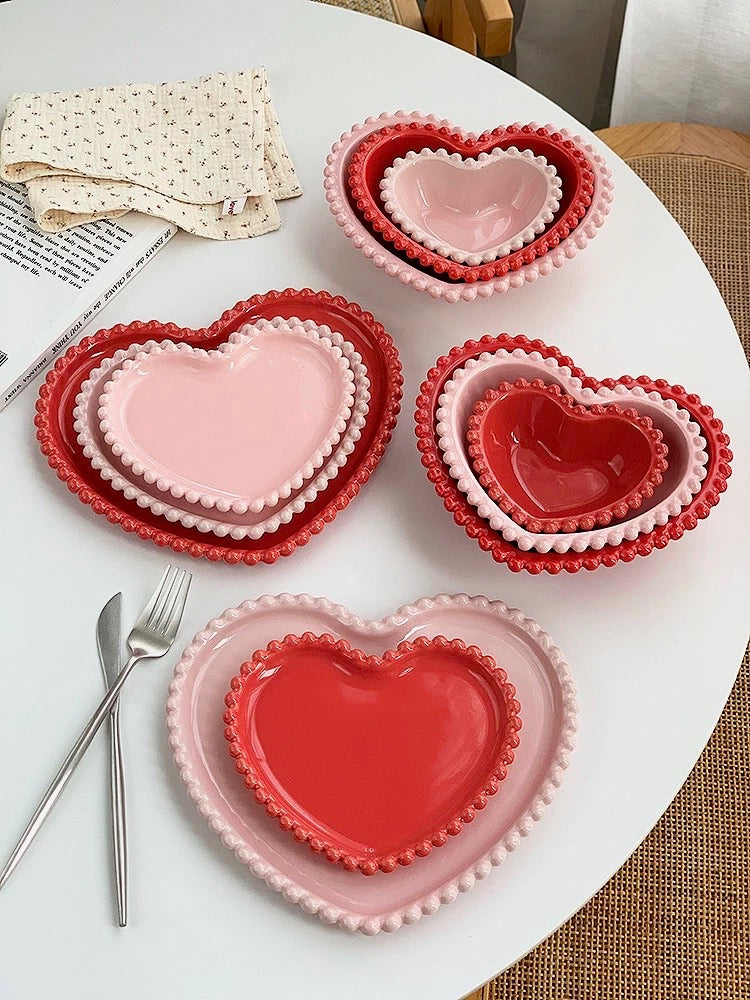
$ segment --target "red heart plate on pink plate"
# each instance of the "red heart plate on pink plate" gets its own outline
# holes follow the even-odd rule
[[[590,570],[647,555],[694,528],[717,504],[731,474],[729,439],[711,408],[681,386],[645,376],[598,380],[588,375],[555,347],[525,337],[503,334],[469,341],[438,360],[428,373],[416,402],[415,429],[428,478],[457,524],[498,562],[506,564],[513,572],[525,570],[531,573]],[[676,514],[647,532],[611,545],[582,551],[546,552],[522,550],[490,527],[458,488],[445,463],[439,446],[436,416],[445,385],[469,360],[503,351],[524,368],[544,366],[544,381],[555,381],[557,368],[565,372],[563,381],[576,381],[583,392],[612,394],[613,401],[639,409],[639,398],[647,399],[653,394],[671,408],[679,407],[697,424],[705,441],[708,458],[706,475],[691,500]]]
[[[476,402],[468,423],[468,451],[482,486],[508,515],[532,532],[571,532],[611,524],[615,518],[624,518],[653,495],[667,465],[667,449],[649,417],[613,404],[583,407],[554,384],[520,379],[491,388]]]
[[[167,728],[175,762],[190,798],[213,832],[245,868],[237,871],[250,894],[265,891],[246,876],[249,872],[306,913],[343,929],[370,935],[415,923],[467,893],[515,850],[534,850],[531,835],[562,782],[575,739],[577,709],[574,684],[561,651],[538,624],[500,602],[463,594],[421,599],[380,620],[365,620],[343,607],[309,595],[280,594],[247,601],[209,621],[192,640],[175,667],[167,702]],[[303,664],[292,664],[290,677],[259,695],[269,700],[247,709],[274,771],[287,782],[304,767],[302,743],[332,760],[324,741],[330,728],[363,764],[363,774],[372,778],[375,760],[394,763],[392,775],[375,774],[375,794],[384,795],[387,782],[408,811],[399,826],[416,817],[418,801],[432,811],[433,832],[478,789],[493,760],[491,706],[502,704],[481,666],[470,660],[469,669],[450,658],[444,687],[427,660],[411,676],[398,677],[386,653],[403,643],[431,645],[436,636],[456,636],[468,647],[476,646],[506,672],[518,694],[523,722],[521,743],[497,794],[490,794],[470,822],[460,822],[461,835],[436,838],[443,845],[388,875],[381,870],[366,878],[300,843],[253,800],[227,750],[222,715],[230,685],[254,650],[265,650],[278,636],[328,635],[364,656],[381,658],[384,666],[363,670],[349,660],[338,679],[329,661],[312,665],[310,678],[302,678]],[[398,703],[402,688],[422,724],[428,718],[456,737],[462,761],[478,765],[462,796],[452,754],[442,747],[433,763],[425,758],[431,734],[417,730],[421,782],[408,773],[412,761],[407,732],[412,723]],[[318,817],[352,831],[345,805],[351,796],[360,818],[367,790],[357,776],[341,801],[323,809],[354,764],[337,758],[329,774],[317,774],[303,806],[315,804]],[[472,720],[448,718],[452,698],[456,696]],[[345,720],[364,724],[363,734],[341,732]],[[289,726],[286,711],[294,710],[298,724]],[[448,804],[447,812],[434,809],[437,798]],[[376,723],[388,717],[392,724],[385,730]],[[394,804],[385,803],[386,815],[392,818]],[[443,780],[426,788],[425,778]],[[321,693],[313,689],[315,679],[323,685]],[[487,730],[473,731],[477,722]]]
[[[381,324],[356,304],[324,291],[286,289],[257,295],[232,307],[207,329],[187,329],[156,321],[136,322],[100,331],[68,349],[57,361],[40,389],[35,420],[40,448],[57,475],[83,503],[121,528],[161,547],[231,564],[270,563],[304,545],[338,515],[358,493],[377,465],[391,437],[399,412],[403,380],[397,350]],[[84,454],[74,426],[76,398],[87,375],[120,350],[125,351],[135,343],[165,339],[206,349],[216,348],[243,325],[272,317],[297,318],[330,327],[352,344],[366,366],[371,397],[366,422],[345,464],[321,492],[286,524],[259,538],[209,538],[197,529],[174,524],[124,496],[100,476]]]
[[[328,860],[365,875],[388,873],[426,857],[471,822],[504,780],[519,742],[520,706],[506,674],[491,657],[457,639],[418,637],[380,655],[369,654],[328,633],[320,636],[308,632],[300,636],[290,635],[254,653],[232,680],[224,714],[225,734],[235,766],[257,803],[289,833]]]

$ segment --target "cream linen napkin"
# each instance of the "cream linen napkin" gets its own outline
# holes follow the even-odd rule
[[[33,213],[41,229],[55,232],[101,218],[118,218],[131,209],[163,218],[196,235],[222,240],[259,236],[281,226],[276,201],[302,194],[269,93],[265,68],[204,76],[196,81],[146,85],[124,85],[62,93],[14,95],[9,101],[0,140],[0,178],[26,184]]]

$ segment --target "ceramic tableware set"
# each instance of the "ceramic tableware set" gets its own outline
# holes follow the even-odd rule
[[[170,746],[189,795],[218,837],[251,872],[304,911],[345,929],[371,934],[418,921],[489,875],[541,818],[567,767],[576,728],[575,689],[562,653],[536,623],[499,602],[463,595],[423,599],[374,622],[321,598],[278,594],[229,608],[199,631],[177,663],[166,704]],[[40,446],[59,479],[95,513],[145,541],[191,556],[244,567],[290,555],[321,533],[364,487],[390,439],[401,404],[402,381],[397,349],[380,323],[360,306],[326,292],[286,289],[241,301],[205,330],[136,322],[88,336],[59,359],[39,394],[36,421]],[[697,396],[660,378],[593,379],[554,346],[506,334],[458,345],[430,369],[415,402],[418,447],[428,478],[457,524],[499,563],[531,573],[594,570],[662,548],[706,517],[726,487],[732,456],[721,423]],[[515,124],[474,135],[430,115],[397,112],[356,124],[334,145],[325,168],[325,197],[346,238],[387,275],[447,303],[489,297],[546,275],[585,248],[605,220],[613,195],[605,160],[586,141],[552,125]]]

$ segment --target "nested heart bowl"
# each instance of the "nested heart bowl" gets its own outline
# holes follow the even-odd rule
[[[447,302],[467,301],[505,291],[549,273],[584,248],[605,220],[612,195],[611,175],[602,157],[581,139],[553,126],[512,125],[481,134],[465,133],[448,121],[416,113],[399,112],[368,119],[344,134],[328,156],[324,184],[330,208],[343,232],[365,256],[389,275]],[[380,202],[380,186],[385,170],[398,158],[423,149],[443,149],[469,158],[512,146],[546,158],[559,174],[562,189],[559,208],[550,224],[530,244],[498,260],[472,267],[444,258],[409,237],[393,223]]]
[[[167,703],[167,726],[174,759],[191,799],[218,837],[252,873],[289,902],[329,924],[370,935],[417,922],[468,892],[516,849],[534,849],[528,839],[562,781],[575,740],[576,704],[574,685],[561,651],[539,625],[501,602],[460,595],[422,599],[378,621],[365,620],[325,599],[284,594],[248,601],[208,622],[185,650],[175,668]],[[522,738],[506,777],[456,836],[447,835],[408,864],[366,878],[302,844],[253,799],[227,750],[222,719],[225,697],[242,664],[287,635],[330,635],[334,644],[342,640],[372,665],[373,674],[347,660],[345,674],[338,676],[329,663],[292,664],[288,681],[253,719],[263,728],[261,747],[273,755],[276,768],[299,767],[306,735],[312,735],[312,751],[327,754],[316,709],[322,706],[332,739],[341,737],[360,757],[369,749],[383,761],[392,756],[394,769],[377,776],[383,814],[376,819],[396,831],[406,820],[395,810],[414,787],[434,811],[437,793],[468,801],[471,793],[459,796],[461,782],[448,745],[430,762],[426,743],[414,758],[415,771],[424,766],[443,780],[429,792],[410,771],[411,757],[404,739],[412,720],[403,716],[398,689],[403,679],[418,725],[438,725],[454,736],[463,759],[489,764],[492,754],[490,702],[500,704],[484,687],[483,667],[473,664],[468,672],[453,658],[442,663],[447,669],[445,688],[439,681],[440,664],[400,677],[389,669],[388,649],[394,651],[404,641],[429,647],[438,636],[458,636],[465,647],[477,647],[503,670],[516,690],[523,720]],[[357,713],[357,705],[342,697],[355,691],[374,708],[363,716],[368,729],[358,748],[355,734],[340,731]],[[341,819],[341,802],[323,814],[326,776],[321,773],[303,805],[314,806],[331,823]],[[455,696],[488,731],[485,740],[450,709]],[[286,726],[290,700],[293,711],[304,719],[304,726]],[[368,789],[358,780],[351,794],[365,801]],[[318,682],[337,698],[322,705]],[[390,780],[394,795],[384,794]]]
[[[439,359],[422,385],[415,416],[418,445],[429,480],[456,522],[487,552],[514,571],[526,570],[532,573],[589,570],[646,555],[695,528],[718,502],[731,474],[729,439],[711,408],[681,386],[645,376],[598,380],[587,375],[556,348],[521,336],[502,335],[469,342]],[[555,384],[582,406],[617,404],[648,417],[661,433],[669,454],[662,482],[634,515],[603,528],[559,534],[533,534],[517,524],[489,497],[475,474],[466,439],[467,423],[476,401],[500,383],[521,378]]]
[[[78,498],[110,522],[161,547],[231,564],[270,563],[306,544],[345,508],[368,480],[389,442],[400,406],[402,379],[398,354],[389,335],[375,319],[356,304],[324,291],[286,289],[258,295],[233,307],[208,328],[191,330],[156,321],[134,323],[101,331],[68,349],[57,361],[40,388],[35,420],[40,448],[57,475]],[[183,500],[179,509],[171,493],[155,495],[156,487],[128,477],[128,466],[116,466],[117,458],[108,450],[96,421],[100,388],[112,369],[135,356],[142,347],[170,342],[210,351],[216,350],[243,327],[260,321],[288,322],[331,330],[330,338],[347,358],[360,392],[341,440],[317,476],[303,485],[300,492],[255,515],[221,512],[221,521],[211,522],[204,507]],[[209,531],[224,537],[207,539]]]
[[[475,472],[487,493],[514,521],[534,533],[574,532],[611,524],[613,520],[625,518],[653,495],[667,466],[667,447],[663,444],[661,431],[654,427],[649,417],[611,403],[583,407],[557,385],[535,380],[518,379],[487,390],[474,405],[467,424],[466,439]]]
[[[521,151],[512,146],[505,149],[498,147],[472,158],[440,148],[436,150],[425,148],[418,152],[411,150],[385,169],[380,185],[380,197],[386,213],[404,233],[441,256],[468,265],[488,263],[505,256],[531,242],[552,221],[559,206],[561,187],[556,169],[543,156],[536,156],[528,149]]]

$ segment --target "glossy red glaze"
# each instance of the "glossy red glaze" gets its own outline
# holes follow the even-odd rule
[[[369,656],[340,639],[307,633],[273,642],[243,665],[226,698],[225,735],[237,769],[259,804],[299,841],[348,869],[370,875],[409,864],[460,832],[504,780],[519,742],[520,708],[504,671],[476,647],[442,637],[405,642],[382,656]]]
[[[155,544],[194,556],[235,564],[271,563],[306,544],[344,509],[368,480],[390,440],[400,407],[403,382],[398,352],[383,326],[357,304],[324,291],[286,289],[257,295],[232,307],[207,329],[187,329],[156,321],[136,322],[100,331],[68,349],[56,362],[40,389],[35,420],[40,448],[57,475],[78,498],[109,521]],[[357,348],[369,372],[371,400],[366,425],[345,466],[320,494],[287,524],[257,540],[208,539],[204,533],[173,524],[128,500],[101,478],[82,453],[73,426],[74,400],[89,372],[118,350],[151,339],[182,340],[207,349],[216,347],[243,325],[258,318],[275,317],[309,319],[338,331]]]
[[[415,430],[428,478],[457,524],[498,562],[506,564],[514,573],[523,570],[533,573],[590,570],[647,555],[696,527],[700,520],[707,517],[726,489],[731,470],[732,453],[722,423],[699,397],[678,385],[672,386],[663,379],[654,380],[646,376],[599,380],[587,375],[556,347],[521,336],[503,334],[469,341],[453,348],[447,356],[441,357],[429,371],[416,401]],[[632,540],[626,540],[617,545],[584,552],[548,553],[521,550],[491,529],[458,489],[443,461],[437,441],[435,429],[438,400],[454,370],[463,366],[468,359],[500,349],[537,352],[545,358],[554,358],[582,380],[584,386],[596,390],[602,386],[640,386],[647,392],[656,391],[664,398],[673,400],[697,422],[706,441],[709,457],[706,476],[691,503],[664,525]]]
[[[667,466],[661,432],[654,428],[650,419],[613,404],[584,407],[562,392],[559,386],[521,379],[513,383],[502,383],[477,401],[468,422],[468,449],[481,484],[505,512],[531,532],[567,532],[593,529],[595,525],[606,525],[640,507],[644,499],[652,496]]]
[[[587,157],[575,143],[548,129],[514,125],[497,128],[474,139],[468,137],[461,132],[415,122],[386,127],[374,133],[364,140],[353,155],[349,167],[349,195],[352,206],[375,238],[410,262],[447,280],[471,282],[502,276],[543,255],[566,238],[584,216],[591,203],[594,187],[593,173]],[[554,220],[538,238],[523,248],[496,261],[476,266],[463,265],[442,257],[413,240],[394,224],[384,210],[380,196],[380,183],[387,167],[410,151],[443,148],[474,159],[482,152],[510,146],[531,150],[535,156],[543,156],[556,168],[562,184],[562,197]]]

